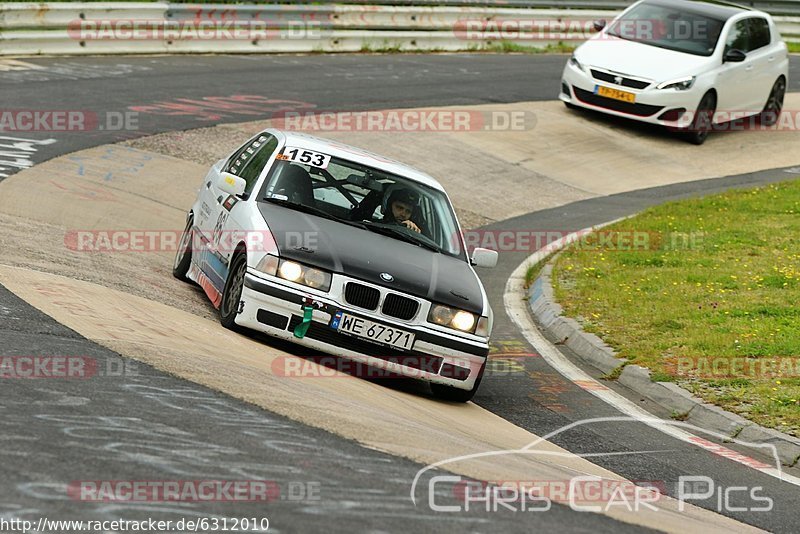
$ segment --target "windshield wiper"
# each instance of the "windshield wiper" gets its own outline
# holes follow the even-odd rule
[[[364,220],[358,223],[368,230],[395,238],[430,250],[441,254],[441,249],[436,246],[415,238],[411,235],[397,228],[367,220]]]

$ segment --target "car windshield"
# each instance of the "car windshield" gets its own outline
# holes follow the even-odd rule
[[[713,54],[725,22],[704,15],[676,8],[645,2],[633,8],[611,24],[607,32],[608,35],[657,47],[700,56],[709,56]]]
[[[261,201],[275,203],[360,227],[366,232],[378,233],[389,238],[414,244],[438,252],[465,259],[451,204],[443,192],[409,179],[342,159],[307,151],[306,164],[300,158],[300,153],[285,149],[278,156],[265,182],[259,197]]]

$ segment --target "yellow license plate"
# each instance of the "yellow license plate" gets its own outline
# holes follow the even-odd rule
[[[632,93],[598,85],[595,88],[595,93],[601,96],[613,99],[630,103],[635,103],[636,95]]]

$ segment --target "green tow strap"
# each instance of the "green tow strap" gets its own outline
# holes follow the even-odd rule
[[[303,309],[304,313],[302,322],[295,328],[293,332],[295,337],[302,339],[306,334],[310,326],[312,319],[313,312],[314,308],[311,306],[304,306]]]

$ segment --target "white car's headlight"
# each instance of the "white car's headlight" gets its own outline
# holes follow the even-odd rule
[[[585,71],[582,64],[578,61],[574,54],[570,57],[569,62],[569,64],[582,71]]]
[[[257,266],[256,270],[272,276],[277,276],[286,280],[324,291],[329,291],[331,283],[331,274],[325,271],[308,266],[302,264],[291,260],[283,259],[270,255],[265,255]]]
[[[691,76],[667,81],[659,84],[656,88],[660,90],[665,89],[687,90],[691,88],[696,80],[696,76]]]
[[[474,332],[478,319],[475,314],[462,310],[442,305],[438,305],[434,304],[431,308],[428,319],[430,322],[465,332]]]

